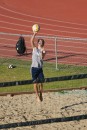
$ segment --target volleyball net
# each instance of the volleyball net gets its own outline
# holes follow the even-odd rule
[[[47,81],[47,83],[52,82],[61,81],[74,80],[79,79],[83,79],[87,78],[87,74],[80,74],[76,75],[71,75],[67,76],[55,77],[45,78],[43,82],[42,80],[42,83],[46,83]],[[23,81],[18,81],[6,82],[2,82],[0,83],[0,87],[4,87],[15,86],[22,85],[33,84],[33,81],[31,80],[21,80]],[[38,81],[38,83],[41,83],[41,81]]]
[[[79,116],[74,116],[70,117],[58,118],[46,119],[42,120],[32,121],[22,122],[12,123],[1,125],[0,124],[0,129],[5,129],[10,128],[8,129],[12,128],[16,128],[21,127],[19,128],[26,127],[24,128],[28,127],[29,128],[31,126],[35,126],[49,124],[58,123],[63,122],[61,123],[65,122],[78,121],[82,120],[86,120],[87,119],[87,115],[81,115]],[[50,128],[49,126],[48,128]]]

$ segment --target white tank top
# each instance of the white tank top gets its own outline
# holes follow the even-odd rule
[[[39,49],[35,47],[33,48],[32,57],[32,62],[31,67],[42,68],[43,64],[42,56],[42,52],[41,49]]]

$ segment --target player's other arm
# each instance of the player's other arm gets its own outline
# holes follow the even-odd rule
[[[31,43],[32,48],[36,47],[35,42],[34,44],[35,35],[36,37],[36,32],[34,32],[34,34],[32,36],[30,41]]]
[[[46,52],[44,48],[42,51],[42,58],[43,60],[46,54]]]

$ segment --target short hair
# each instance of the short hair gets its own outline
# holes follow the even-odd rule
[[[39,39],[38,38],[38,42],[41,40],[42,41],[42,45],[43,47],[45,43],[44,39]]]

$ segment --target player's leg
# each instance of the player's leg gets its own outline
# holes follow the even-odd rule
[[[43,70],[41,68],[38,78],[40,82],[38,85],[39,90],[40,94],[40,100],[43,101],[43,95],[42,97],[43,89],[43,85],[44,77]]]
[[[38,69],[33,67],[32,67],[31,71],[32,75],[32,78],[34,86],[34,90],[36,94],[37,100],[40,101],[39,93],[37,80],[38,74]]]
[[[43,84],[41,82],[39,85],[40,96],[40,100],[43,101],[43,95],[42,97],[43,89]]]
[[[37,101],[40,101],[39,92],[37,83],[34,83],[34,90],[36,94]]]

